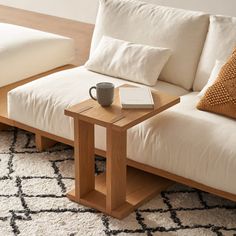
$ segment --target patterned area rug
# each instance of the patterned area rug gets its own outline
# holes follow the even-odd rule
[[[170,236],[174,235],[195,236],[225,235],[230,236],[236,235],[236,204],[203,192],[180,185],[176,185],[165,191],[143,206],[124,220],[120,221],[106,216],[96,211],[71,202],[65,196],[66,192],[73,186],[73,151],[70,147],[62,145],[57,145],[46,152],[39,152],[35,149],[34,140],[34,136],[30,133],[15,129],[11,131],[6,131],[0,132],[0,236],[17,235],[27,236],[36,235],[43,236],[48,235],[52,236],[99,235],[139,235]],[[97,156],[96,161],[96,170],[98,174],[102,172],[105,160]]]

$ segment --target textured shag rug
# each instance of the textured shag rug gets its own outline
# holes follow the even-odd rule
[[[124,220],[120,221],[104,215],[93,209],[87,208],[69,201],[65,195],[68,190],[70,190],[74,183],[73,176],[73,151],[70,147],[58,144],[46,152],[39,152],[35,149],[34,140],[34,136],[30,133],[15,129],[11,131],[4,131],[0,132],[0,236],[14,235],[29,236],[33,235],[42,236],[48,235],[52,236],[99,235],[153,235],[170,236],[174,235],[195,236],[225,235],[230,236],[236,235],[236,204],[203,192],[180,185],[176,185],[165,191],[143,206]],[[102,172],[105,162],[103,158],[96,157],[96,170],[98,174]]]

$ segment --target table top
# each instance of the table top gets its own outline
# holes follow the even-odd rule
[[[171,107],[180,102],[180,98],[178,97],[155,91],[152,91],[153,98],[154,102],[154,109],[123,109],[120,104],[119,93],[119,87],[115,88],[114,97],[114,101],[112,105],[108,107],[103,107],[99,105],[95,100],[89,99],[73,106],[69,108],[65,109],[65,115],[70,116],[94,124],[100,125],[106,127],[112,126],[113,128],[121,130],[126,130],[143,121]],[[125,84],[121,87],[129,87],[130,85]]]

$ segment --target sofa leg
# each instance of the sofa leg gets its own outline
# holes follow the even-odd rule
[[[55,145],[57,142],[53,140],[49,139],[38,134],[35,134],[35,143],[36,147],[39,151],[43,151]]]
[[[0,131],[5,130],[7,130],[11,128],[11,126],[1,123],[0,124]]]

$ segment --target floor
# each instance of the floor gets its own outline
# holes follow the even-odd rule
[[[105,215],[95,210],[69,201],[66,197],[66,192],[69,191],[74,184],[74,168],[73,149],[67,146],[58,144],[45,152],[40,152],[36,150],[34,140],[34,134],[16,129],[0,132],[0,236],[7,236],[14,235],[27,236],[31,235],[40,236],[67,236],[100,235],[111,236],[115,235],[158,236],[235,236],[236,234],[236,203],[226,200],[204,192],[181,185],[174,185],[138,209],[125,219],[120,221]],[[99,174],[104,171],[105,159],[98,157],[96,159],[96,173]]]

